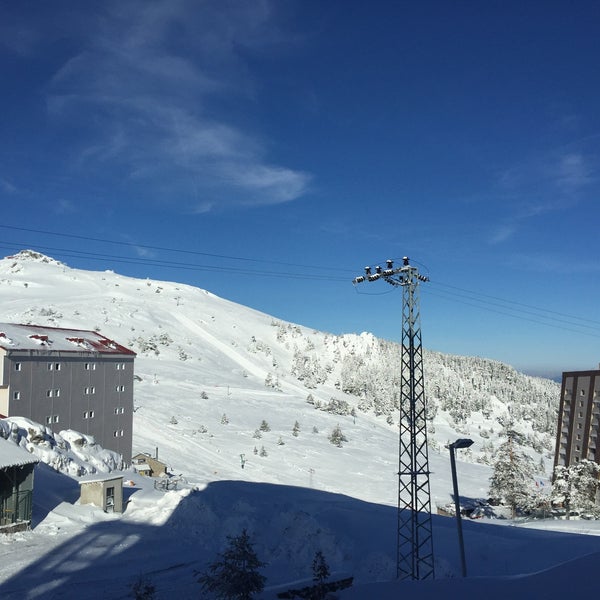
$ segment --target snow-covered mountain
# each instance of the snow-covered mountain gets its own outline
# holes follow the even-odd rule
[[[141,567],[128,550],[140,552],[147,570],[187,568],[185,582],[173,582],[174,573],[160,571],[165,590],[198,588],[190,573],[223,547],[224,537],[247,527],[257,535],[259,552],[269,563],[269,581],[273,584],[306,578],[315,549],[322,549],[334,570],[351,571],[360,582],[393,580],[395,572],[394,510],[397,502],[398,436],[395,382],[399,367],[399,346],[366,334],[336,336],[289,323],[220,298],[205,290],[177,283],[125,277],[115,273],[78,270],[31,250],[0,260],[0,321],[93,329],[137,351],[133,452],[154,452],[190,484],[186,491],[160,499],[135,492],[120,527],[125,558],[117,560],[107,553],[103,565],[114,570],[114,585],[123,587],[124,574]],[[552,461],[559,388],[553,381],[528,377],[499,362],[424,351],[428,403],[432,504],[445,505],[452,499],[449,457],[444,444],[459,437],[471,437],[476,444],[459,455],[461,495],[472,498],[487,498],[492,457],[507,427],[520,429],[543,479]],[[74,527],[73,521],[90,523],[87,511],[76,515],[60,504],[32,534],[71,530],[60,551],[75,552],[83,562],[86,536],[95,540],[109,523]],[[437,573],[452,577],[457,571],[454,523],[441,517],[436,527]],[[464,536],[478,555],[477,575],[493,575],[503,543],[467,526]],[[558,561],[598,549],[594,543],[572,544],[564,555],[558,537],[553,548]],[[85,577],[92,581],[96,551],[91,549],[83,574],[65,579],[73,587]],[[135,540],[153,540],[162,547],[161,556],[151,558]],[[26,568],[42,590],[44,558]],[[519,574],[524,550],[503,567],[502,574]],[[532,562],[529,571],[545,569],[556,563],[549,556]],[[339,447],[328,440],[336,425],[348,440]],[[23,589],[15,576],[7,587],[21,599]],[[17,554],[0,550],[4,564],[11,564]],[[159,523],[161,533],[147,527]]]
[[[326,435],[338,422],[348,439],[347,452],[359,452],[364,443],[362,426],[378,432],[389,444],[391,469],[395,461],[397,426],[397,384],[400,366],[398,345],[367,334],[338,336],[306,329],[225,300],[201,289],[177,283],[129,278],[114,273],[82,271],[30,250],[0,261],[0,321],[95,329],[137,351],[134,432],[134,452],[157,448],[175,469],[184,470],[172,440],[214,457],[205,463],[206,475],[219,471],[224,478],[238,471],[240,453],[252,458],[255,447],[277,452],[279,440],[301,446],[301,438],[310,434],[327,443]],[[476,442],[464,459],[489,464],[507,425],[519,429],[543,473],[551,462],[554,446],[559,387],[554,381],[522,375],[507,365],[485,359],[447,355],[424,350],[425,381],[430,421],[429,434],[431,451],[445,453],[443,446],[457,436],[469,436]],[[267,479],[275,482],[283,476],[275,461],[259,461]],[[226,457],[215,451],[224,440],[237,440]],[[271,421],[269,434],[259,438],[254,434],[263,419]],[[165,427],[178,435],[164,439],[161,433]],[[303,435],[291,435],[296,421]],[[315,469],[306,457],[302,470]]]

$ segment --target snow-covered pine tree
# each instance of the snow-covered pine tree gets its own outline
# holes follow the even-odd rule
[[[342,431],[338,423],[334,428],[328,439],[330,442],[338,447],[342,447],[342,443],[348,441]]]
[[[511,430],[507,432],[507,439],[497,450],[493,467],[494,471],[490,481],[490,496],[511,507],[513,519],[516,515],[517,510],[527,510],[533,508],[534,489],[532,485],[534,468],[532,459],[522,452],[517,442],[518,434]]]
[[[572,511],[595,516],[600,516],[600,508],[596,503],[596,496],[599,484],[598,478],[600,467],[597,463],[585,459],[568,467],[560,466],[555,467],[551,498],[554,503],[559,503],[564,506],[568,519]]]
[[[259,593],[263,590],[266,579],[258,570],[267,564],[259,560],[254,550],[246,529],[244,529],[240,535],[232,537],[228,536],[229,545],[198,579],[203,591],[209,593],[222,600],[251,600],[254,593]]]

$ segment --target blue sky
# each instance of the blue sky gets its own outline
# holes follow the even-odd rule
[[[124,274],[186,282],[287,320],[334,333],[370,331],[388,339],[400,339],[401,294],[380,281],[354,288],[350,281],[365,267],[407,255],[432,281],[421,288],[423,344],[432,350],[499,359],[529,372],[554,373],[564,370],[596,368],[600,359],[598,200],[600,165],[600,5],[595,2],[458,2],[262,1],[130,1],[86,3],[72,1],[0,3],[0,200],[0,249],[4,255],[29,246],[81,268],[113,269]]]

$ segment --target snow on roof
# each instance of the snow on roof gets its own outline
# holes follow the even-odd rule
[[[78,480],[79,485],[90,483],[105,482],[115,480],[123,479],[123,475],[118,475],[114,473],[94,473],[96,474],[87,475],[80,478]]]
[[[59,328],[33,325],[0,323],[0,348],[7,350],[35,350],[44,349],[67,352],[85,351],[103,354],[118,354],[135,355],[134,352],[95,331]]]
[[[13,442],[0,437],[0,469],[2,469],[13,466],[21,466],[40,462],[37,458]]]

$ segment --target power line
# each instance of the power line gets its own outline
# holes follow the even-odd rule
[[[155,259],[141,257],[137,258],[67,249],[40,245],[36,245],[37,249],[54,252],[58,258],[75,258],[96,261],[104,261],[108,260],[124,264],[129,264],[152,267],[171,268],[181,270],[229,273],[265,277],[274,277],[292,279],[302,279],[306,280],[346,282],[348,278],[338,277],[333,277],[323,274],[313,273],[309,274],[305,273],[282,272],[248,269],[237,267],[229,267]],[[0,246],[13,251],[14,247],[0,242]]]
[[[575,329],[556,324],[555,321],[547,322],[503,311],[479,304],[475,304],[471,302],[467,302],[451,296],[450,297],[435,293],[430,290],[427,290],[427,295],[434,296],[447,300],[458,302],[462,304],[491,312],[518,319],[543,325],[548,327],[573,332],[582,335],[598,338],[600,338],[600,334],[580,329]],[[588,326],[571,323],[575,327],[584,328]],[[540,318],[550,319],[552,317],[545,317],[539,314]],[[512,310],[509,306],[506,310]]]
[[[174,253],[250,263],[268,264],[293,268],[310,269],[311,273],[298,273],[290,270],[277,271],[185,262],[145,257],[128,257],[120,255],[96,253],[48,246],[41,246],[35,241],[34,246],[47,251],[59,252],[61,257],[91,260],[96,261],[109,260],[113,262],[143,266],[218,273],[234,273],[256,277],[344,282],[345,278],[320,275],[321,266],[310,265],[276,260],[213,253],[177,248],[134,243],[104,238],[87,237],[75,234],[0,224],[0,228],[42,235],[50,235],[62,238],[116,245],[134,250],[138,249],[151,250],[163,253]],[[467,299],[479,304],[462,303],[485,310],[570,331],[577,331],[558,325],[557,321],[575,327],[600,330],[600,321],[577,316],[463,288],[433,280],[432,286],[446,288],[443,293]],[[544,323],[522,315],[529,315],[544,319],[552,318],[541,313],[558,316],[550,323]],[[337,272],[354,272],[354,269],[338,267]],[[13,242],[13,246],[0,245],[14,251],[17,242]],[[511,311],[506,313],[493,308],[494,306]],[[21,243],[24,248],[32,243]],[[426,292],[434,295],[430,287]],[[590,332],[582,332],[588,335],[595,335]],[[384,295],[377,293],[371,295]]]
[[[259,263],[270,264],[281,266],[304,268],[319,270],[322,266],[309,265],[279,261],[268,259],[259,259],[253,258],[218,254],[199,251],[140,244],[130,242],[126,242],[104,238],[97,238],[59,232],[26,228],[0,224],[0,228],[31,233],[57,236],[58,237],[82,240],[87,242],[91,241],[128,247],[132,249],[141,248],[148,250],[156,250],[164,252],[172,252],[193,255],[215,258]],[[351,272],[355,269],[339,269],[338,270]]]
[[[434,282],[434,285],[440,285],[440,286],[453,289],[470,294],[477,295],[509,304],[513,304],[518,306],[522,306],[540,312],[545,312],[563,317],[582,321],[595,324],[600,328],[600,321],[598,321],[569,314],[542,308],[516,301],[504,299],[496,296],[481,293],[438,282]]]

